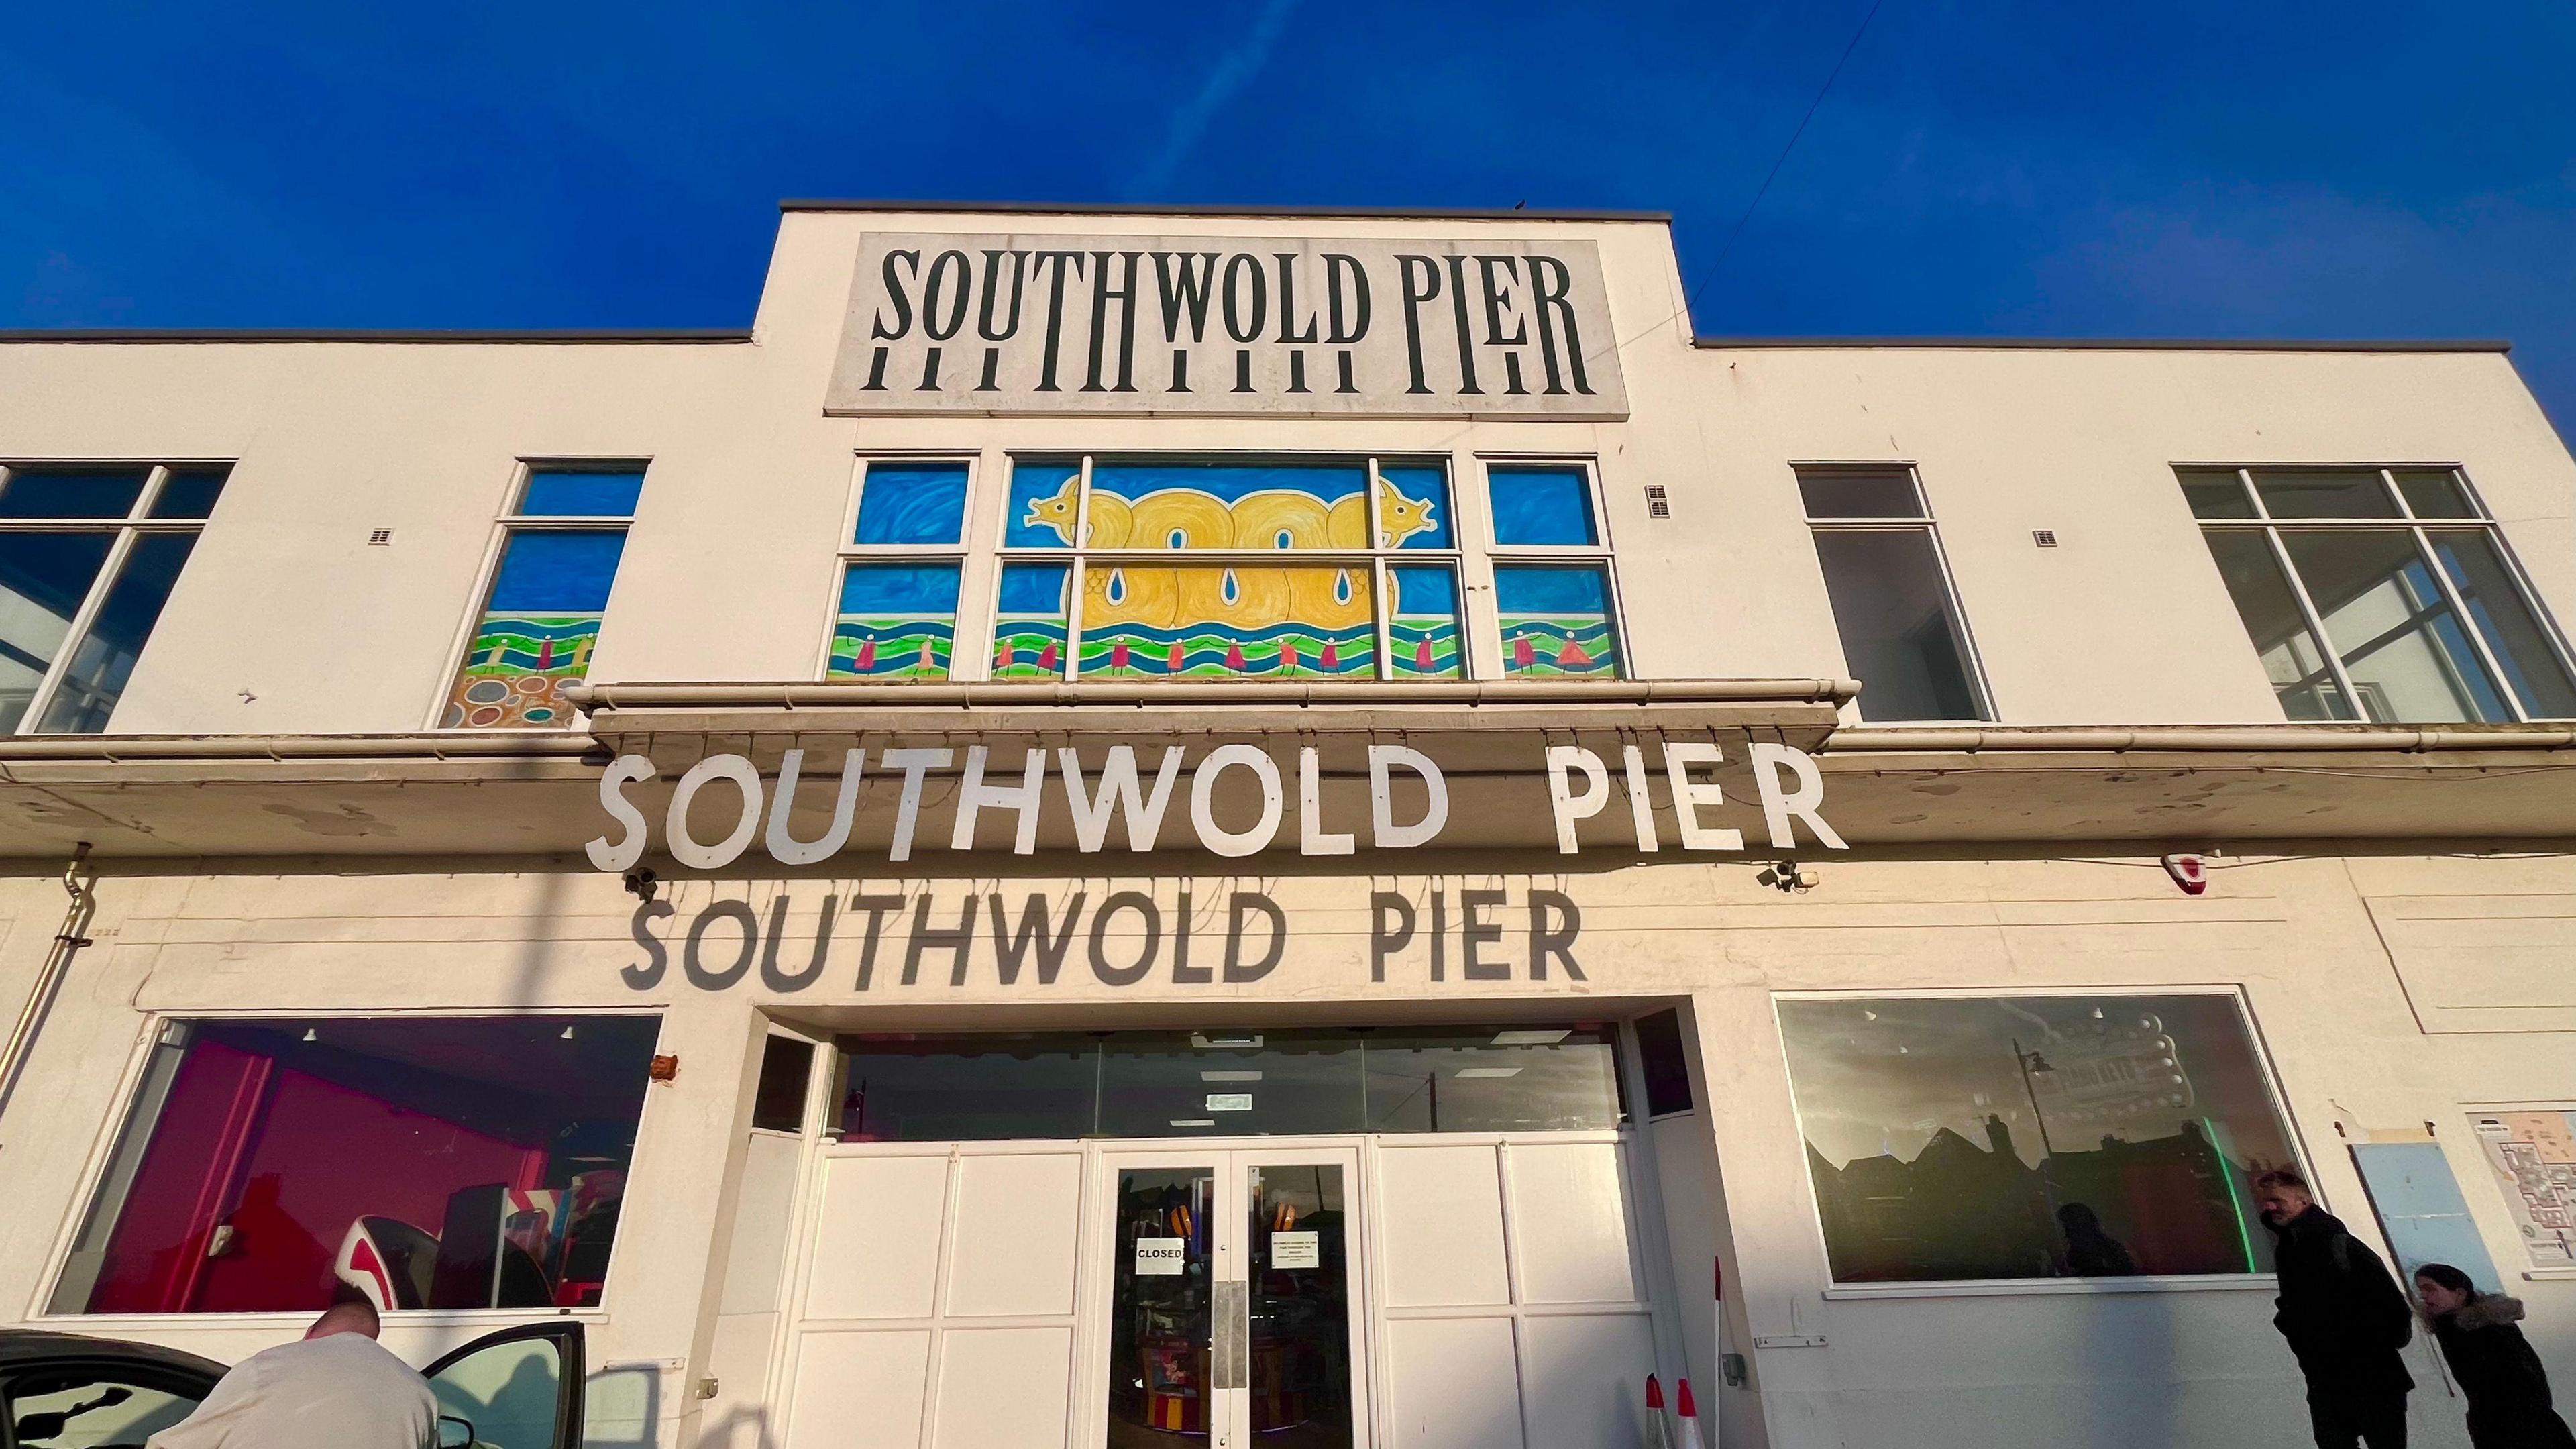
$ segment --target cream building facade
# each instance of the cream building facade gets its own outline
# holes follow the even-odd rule
[[[375,1296],[415,1359],[504,1323],[562,1317],[585,1327],[592,1444],[1565,1446],[1652,1443],[1644,1380],[1691,1382],[1709,1439],[1745,1446],[2248,1443],[2306,1432],[2250,1180],[2284,1165],[2399,1263],[2445,1259],[2528,1301],[2542,1359],[2576,1376],[2575,693],[2559,619],[2576,607],[2576,466],[2498,345],[1809,341],[1695,339],[1664,219],[1626,214],[1153,212],[790,203],[754,325],[741,335],[16,336],[0,341],[0,633],[18,725],[0,744],[0,1002],[24,1018],[0,1077],[0,1315],[16,1325],[168,1344],[227,1362],[293,1334],[339,1282]],[[2420,1442],[2464,1443],[2457,1395],[2422,1337],[2408,1350]]]

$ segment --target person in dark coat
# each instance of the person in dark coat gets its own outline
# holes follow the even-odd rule
[[[2277,1235],[2276,1268],[2280,1288],[2275,1323],[2297,1358],[2307,1385],[2307,1400],[2318,1449],[2403,1449],[2406,1438],[2405,1398],[2414,1385],[2400,1354],[2412,1336],[2413,1310],[2379,1255],[2353,1237],[2346,1225],[2316,1204],[2305,1181],[2293,1171],[2266,1172],[2256,1179],[2256,1200],[2264,1222]]]
[[[2468,1402],[2467,1429],[2475,1449],[2576,1449],[2576,1436],[2554,1409],[2544,1367],[2516,1324],[2524,1315],[2524,1304],[2503,1294],[2479,1293],[2466,1273],[2450,1265],[2430,1262],[2416,1269],[2416,1289],[2441,1350]]]

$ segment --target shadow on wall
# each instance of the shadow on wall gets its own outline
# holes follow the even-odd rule
[[[780,1449],[779,1441],[772,1435],[767,1407],[759,1405],[740,1405],[702,1424],[697,1449]]]
[[[608,1364],[586,1377],[584,1389],[583,1449],[658,1449],[663,1370],[657,1363]],[[702,1442],[714,1444],[725,1442],[708,1438]]]

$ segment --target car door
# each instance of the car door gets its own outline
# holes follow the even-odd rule
[[[440,1449],[578,1449],[582,1438],[585,1339],[581,1322],[552,1320],[507,1328],[470,1341],[433,1362],[424,1372],[438,1403]]]
[[[186,1418],[221,1378],[220,1366],[171,1361],[177,1356],[121,1352],[118,1345],[91,1340],[71,1340],[54,1350],[0,1360],[0,1444],[9,1449],[139,1449],[150,1435]]]

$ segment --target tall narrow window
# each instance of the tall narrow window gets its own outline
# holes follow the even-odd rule
[[[1486,478],[1493,537],[1495,602],[1505,676],[1512,679],[1619,678],[1625,673],[1606,538],[1592,466],[1583,460],[1486,463]]]
[[[1801,467],[1796,473],[1847,666],[1862,685],[1857,707],[1864,721],[1970,720],[1991,718],[1965,624],[1951,587],[1935,527],[1912,469],[1904,467]]]
[[[0,466],[0,731],[16,733],[99,733],[107,730],[126,684],[227,479],[228,463]]]
[[[1457,550],[1446,471],[1438,462],[1372,458],[1196,458],[1017,457],[1003,525],[992,672],[994,678],[1433,679],[1465,677],[1458,617]]]
[[[826,672],[835,679],[947,679],[951,673],[963,559],[963,531],[971,467],[963,460],[881,458],[861,460],[852,525],[846,535],[839,601]]]
[[[559,691],[586,676],[644,477],[642,464],[545,464],[530,466],[513,513],[504,519],[503,548],[440,722],[446,728],[563,727],[574,713]]]
[[[2353,467],[2177,468],[2180,482],[2287,719],[2489,723],[2576,717],[2576,693],[2564,644],[2525,588],[2497,530],[2455,468]]]

